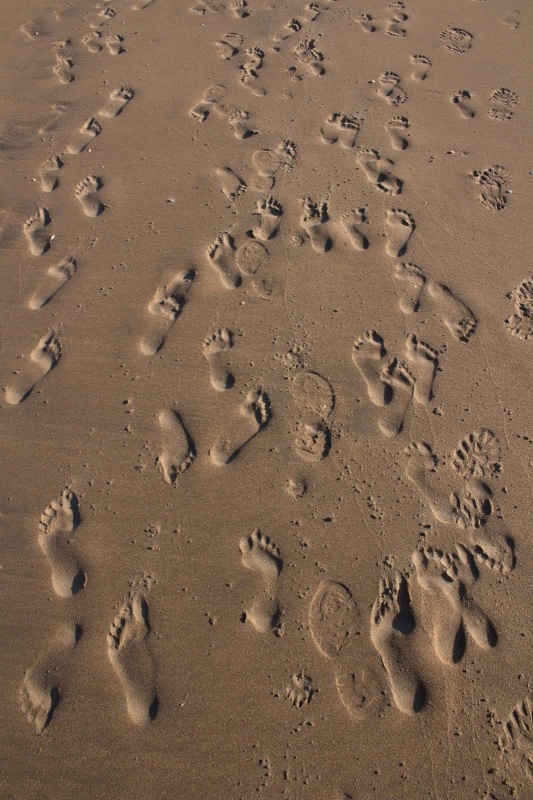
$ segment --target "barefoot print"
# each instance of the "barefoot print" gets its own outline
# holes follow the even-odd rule
[[[382,337],[374,330],[364,332],[359,338],[355,340],[352,352],[352,360],[359,371],[365,383],[368,396],[372,403],[383,408],[391,400],[391,388],[389,383],[384,380],[384,372],[386,351]]]
[[[262,430],[269,424],[272,414],[269,398],[261,388],[249,392],[239,409],[239,416],[234,418],[225,432],[212,447],[209,452],[213,464],[220,466],[227,464],[234,460],[245,446]]]
[[[179,476],[189,467],[196,457],[196,452],[194,444],[177,411],[170,409],[166,409],[159,412],[158,421],[161,433],[161,455],[156,459],[156,463],[160,469],[166,482],[172,486],[176,486]]]
[[[260,219],[252,231],[254,237],[263,241],[267,241],[275,236],[278,230],[281,216],[283,212],[281,204],[271,196],[257,202],[256,206],[257,210],[255,213]]]
[[[112,91],[108,99],[100,110],[100,115],[109,118],[115,117],[121,113],[126,105],[134,96],[134,89],[122,86],[121,87]]]
[[[414,389],[414,401],[420,404],[426,404],[430,402],[433,396],[433,385],[438,364],[438,354],[431,346],[420,340],[415,334],[411,334],[406,341],[406,355],[415,378]]]
[[[416,226],[414,218],[408,212],[401,209],[392,208],[387,210],[385,218],[386,251],[388,255],[394,258],[398,258],[406,253],[407,245]]]
[[[242,563],[246,568],[257,572],[261,580],[261,587],[250,608],[244,615],[244,621],[250,621],[255,629],[262,634],[277,630],[279,625],[278,579],[282,568],[282,563],[279,550],[264,533],[257,529],[250,536],[241,538],[239,545],[242,557]]]
[[[75,196],[80,203],[86,216],[95,217],[101,214],[105,208],[105,206],[98,197],[97,192],[102,186],[100,178],[90,175],[75,186]]]
[[[54,590],[60,597],[67,598],[75,594],[86,585],[86,576],[77,559],[71,552],[71,538],[79,523],[78,501],[76,496],[71,490],[64,490],[58,499],[51,502],[46,508],[41,516],[39,524],[38,542],[49,563],[51,571],[51,579]]]
[[[145,355],[152,356],[159,352],[165,343],[172,327],[182,311],[191,285],[195,277],[194,269],[176,274],[172,280],[166,285],[163,284],[157,287],[154,295],[147,308],[149,315],[146,333],[142,337],[140,341],[141,352]]]
[[[332,246],[332,241],[324,224],[329,220],[327,206],[325,202],[315,201],[308,197],[301,200],[301,204],[304,210],[304,214],[300,217],[300,223],[308,237],[315,252],[324,253],[330,250]]]
[[[207,249],[207,255],[209,262],[217,273],[223,286],[227,289],[233,289],[237,287],[241,284],[242,280],[235,258],[235,245],[233,237],[227,232],[220,233],[213,243]]]
[[[347,236],[352,247],[357,250],[363,251],[369,248],[369,241],[365,233],[361,230],[361,226],[367,222],[366,213],[366,208],[359,208],[343,215],[341,220],[341,224]]]
[[[51,156],[40,167],[39,173],[41,180],[41,186],[43,190],[48,193],[57,188],[59,181],[57,173],[64,164],[58,156]]]
[[[27,240],[31,254],[37,256],[42,254],[48,250],[50,246],[50,238],[43,229],[51,222],[47,209],[43,208],[39,208],[37,212],[25,221],[23,225],[23,232]]]
[[[23,366],[20,374],[14,383],[7,387],[5,391],[5,399],[10,404],[18,404],[28,397],[35,387],[57,364],[61,356],[61,344],[53,330],[47,333],[39,342],[36,347],[30,354],[31,363],[26,362]]]
[[[36,310],[42,307],[51,300],[64,285],[70,280],[76,269],[76,262],[74,258],[69,256],[57,264],[49,267],[43,280],[35,292],[29,299],[28,304],[31,309]]]
[[[233,346],[233,333],[226,327],[215,331],[205,339],[202,345],[203,352],[208,364],[211,384],[216,391],[223,391],[230,388],[234,385],[235,379],[226,362],[226,355]]]
[[[95,137],[101,133],[102,126],[93,116],[84,122],[78,133],[67,146],[67,151],[71,154],[76,155],[82,152]]]

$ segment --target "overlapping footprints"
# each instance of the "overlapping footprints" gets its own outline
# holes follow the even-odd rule
[[[260,586],[251,606],[243,615],[242,622],[249,621],[259,633],[279,632],[279,623],[280,611],[278,597],[278,583],[283,564],[278,547],[265,535],[258,528],[249,536],[241,538],[239,545],[241,553],[241,560],[244,567],[257,573],[260,580]]]
[[[333,389],[328,381],[322,376],[317,373],[305,370],[300,370],[290,380],[290,392],[291,398],[302,414],[297,427],[294,444],[295,452],[301,459],[312,462],[319,462],[328,455],[331,448],[331,432],[327,422],[335,406],[335,397]]]

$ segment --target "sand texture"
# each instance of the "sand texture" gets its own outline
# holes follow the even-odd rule
[[[0,395],[0,678],[0,800],[423,800],[531,800],[533,796],[533,539],[530,529],[533,475],[532,60],[532,0],[59,0],[2,0],[0,39],[2,110],[0,117],[0,308],[2,339]]]

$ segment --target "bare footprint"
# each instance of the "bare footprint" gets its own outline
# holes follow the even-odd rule
[[[371,15],[367,13],[360,13],[355,15],[355,20],[360,26],[362,30],[366,33],[372,33],[376,31],[376,27],[374,23],[373,19]]]
[[[409,142],[405,135],[405,131],[410,127],[409,120],[405,117],[401,116],[397,116],[390,119],[384,126],[390,137],[392,147],[396,150],[401,151],[407,149]]]
[[[416,226],[414,218],[408,212],[401,209],[392,208],[386,210],[385,225],[385,232],[387,240],[386,245],[386,251],[389,256],[396,258],[405,254],[409,240]]]
[[[39,173],[41,181],[42,190],[48,193],[53,191],[57,187],[59,182],[57,173],[64,164],[58,156],[51,156],[40,167]]]
[[[433,385],[438,364],[438,355],[437,351],[419,339],[415,334],[411,334],[406,341],[406,355],[416,379],[414,386],[414,401],[420,404],[426,404],[430,402],[433,396]]]
[[[287,170],[291,169],[297,154],[297,149],[295,143],[287,139],[283,139],[277,146],[272,149],[263,149],[255,151],[252,157],[252,166],[259,176],[265,178],[273,178],[279,169]]]
[[[259,216],[259,220],[252,231],[254,238],[267,241],[275,236],[278,230],[280,219],[283,212],[281,204],[270,195],[257,202],[256,206],[257,210],[254,213]]]
[[[67,151],[71,154],[76,155],[82,152],[92,140],[101,133],[102,127],[100,123],[93,116],[85,121],[79,130],[79,132],[67,146]]]
[[[14,383],[5,389],[5,399],[10,404],[17,404],[25,400],[35,387],[57,364],[61,356],[61,347],[55,331],[51,330],[40,340],[36,347],[30,354],[31,363],[24,363],[22,372]]]
[[[402,189],[403,184],[401,180],[396,177],[391,170],[393,163],[390,159],[381,158],[379,152],[374,149],[363,149],[359,148],[356,156],[356,160],[370,183],[384,193],[394,195],[400,194]]]
[[[345,149],[349,149],[354,147],[363,120],[358,117],[349,115],[342,113],[332,113],[327,118],[321,129],[322,140],[327,144],[333,144],[338,142],[341,147]]]
[[[97,192],[102,186],[101,178],[91,175],[78,183],[75,188],[75,194],[76,198],[80,203],[86,216],[95,217],[101,214],[105,208],[105,206],[98,197]]]
[[[469,92],[465,90],[455,92],[451,97],[451,100],[457,107],[462,116],[466,118],[473,118],[475,114],[474,110],[470,107],[469,102],[471,100],[471,96]]]
[[[105,43],[110,54],[115,56],[126,52],[125,48],[122,45],[124,41],[124,37],[118,34],[111,34],[106,37]]]
[[[414,66],[414,68],[411,76],[413,80],[421,81],[426,79],[431,65],[430,59],[422,55],[414,55],[409,59]]]
[[[234,460],[245,446],[262,430],[267,426],[272,416],[270,402],[266,393],[261,389],[250,391],[239,409],[239,416],[234,418],[228,429],[224,434],[212,447],[209,452],[212,462],[219,466],[227,464]]]
[[[228,122],[232,131],[237,139],[244,140],[249,138],[257,132],[252,129],[249,124],[250,113],[247,111],[240,108],[228,115]]]
[[[299,42],[294,51],[299,62],[306,66],[312,75],[318,77],[324,75],[325,70],[322,64],[324,57],[322,53],[315,48],[315,40],[311,38],[305,38]]]
[[[94,30],[82,37],[82,43],[85,45],[89,52],[94,53],[100,52],[102,50],[102,46],[101,41],[102,35],[100,31]]]
[[[383,380],[383,373],[386,352],[382,338],[374,329],[364,332],[354,343],[352,354],[352,359],[364,380],[370,401],[381,408],[391,401],[391,386]]]
[[[233,237],[228,232],[224,232],[217,236],[216,241],[207,248],[207,256],[210,263],[217,273],[224,287],[228,289],[233,289],[237,287],[241,284],[242,280],[235,258],[235,246]]]
[[[133,723],[140,726],[154,719],[157,713],[158,700],[155,685],[155,667],[147,642],[150,632],[147,601],[140,589],[135,589],[122,605],[107,634],[107,650],[109,659],[118,677],[125,695],[128,715]]]
[[[359,208],[343,215],[341,223],[353,248],[360,251],[368,250],[369,244],[368,239],[359,227],[366,222],[366,208]]]
[[[75,594],[86,585],[86,576],[74,555],[68,552],[71,544],[71,538],[79,523],[78,501],[76,496],[71,490],[64,490],[58,499],[51,502],[46,508],[41,516],[39,524],[38,542],[50,565],[52,585],[55,591],[60,597],[67,598]]]
[[[249,65],[245,65],[240,69],[239,82],[241,83],[252,92],[253,95],[257,97],[263,97],[267,94],[267,90],[259,82],[259,76],[256,71]]]
[[[55,711],[61,699],[58,680],[55,675],[62,664],[64,655],[74,647],[81,635],[81,628],[73,624],[60,626],[48,650],[40,656],[35,665],[26,671],[19,690],[22,710],[37,735],[41,735],[51,722]]]
[[[68,84],[76,79],[71,70],[73,66],[73,61],[68,57],[58,54],[56,57],[56,63],[53,68],[54,73],[62,84]]]
[[[316,253],[324,253],[330,250],[332,246],[332,241],[324,225],[329,219],[328,215],[327,204],[319,201],[315,202],[309,197],[301,200],[301,204],[304,210],[304,214],[300,217],[300,224],[309,237],[312,246]]]
[[[23,232],[28,242],[31,254],[37,256],[42,254],[48,250],[50,246],[50,238],[43,229],[51,222],[47,209],[43,208],[39,208],[37,212],[26,220],[23,225]]]
[[[262,580],[262,590],[256,597],[250,609],[245,612],[243,621],[249,620],[257,631],[261,633],[266,633],[278,630],[279,620],[278,581],[282,567],[282,563],[279,550],[258,528],[250,536],[241,538],[239,546],[242,556],[242,563],[247,568],[258,572]]]
[[[246,183],[240,178],[228,167],[216,168],[216,174],[221,181],[221,185],[222,191],[228,200],[232,202],[236,200],[246,189]]]
[[[396,570],[391,576],[380,577],[379,594],[372,608],[370,627],[371,639],[381,658],[389,679],[392,697],[399,710],[410,715],[419,712],[425,704],[426,695],[424,685],[417,672],[408,653],[408,638],[416,625],[411,611],[408,587],[405,576]]]
[[[397,107],[407,101],[408,97],[404,89],[400,85],[399,87],[400,78],[398,74],[390,71],[385,72],[379,77],[377,91],[378,95],[386,100],[388,104]]]
[[[407,413],[413,397],[415,380],[406,367],[395,359],[382,371],[382,381],[388,384],[391,390],[391,398],[381,415],[378,424],[380,431],[386,436],[391,438],[399,434],[403,429]]]
[[[120,114],[126,105],[134,96],[134,91],[132,88],[121,86],[120,88],[113,90],[110,94],[108,99],[104,104],[99,113],[106,118],[112,118]]]
[[[320,461],[328,456],[331,448],[331,432],[325,423],[321,422],[301,422],[298,427],[295,438],[295,450],[298,456],[304,460],[314,462]]]
[[[395,266],[394,279],[399,289],[399,304],[401,311],[405,314],[410,314],[418,311],[422,291],[426,281],[426,276],[419,267],[414,264],[407,262],[403,262]]]
[[[176,486],[178,477],[189,467],[196,457],[195,446],[178,413],[172,409],[166,409],[159,412],[158,419],[162,437],[161,455],[157,458],[156,463],[161,470],[165,481],[170,485]]]
[[[204,340],[202,347],[204,355],[208,363],[211,383],[214,389],[218,391],[223,391],[230,388],[234,385],[235,380],[234,376],[227,366],[225,355],[233,346],[233,333],[226,327],[215,331]]]
[[[243,42],[243,38],[240,34],[231,32],[224,35],[214,43],[218,48],[217,55],[224,60],[228,60],[234,57],[239,51],[239,49]]]
[[[144,355],[153,356],[163,347],[173,325],[179,316],[185,304],[187,295],[195,276],[194,269],[176,274],[168,284],[158,286],[153,297],[149,303],[147,309],[149,313],[147,331],[140,340],[140,349]]]
[[[213,109],[220,110],[219,104],[226,93],[226,88],[221,85],[213,85],[204,90],[203,99],[194,105],[189,111],[189,116],[199,122],[203,123],[207,118]]]
[[[448,287],[440,283],[433,281],[429,281],[427,285],[428,293],[437,305],[442,316],[443,321],[448,329],[457,340],[462,342],[467,343],[475,331],[477,324],[477,319],[471,310],[454,295]]]
[[[76,269],[76,262],[74,258],[70,256],[64,259],[59,263],[48,268],[46,275],[36,291],[29,299],[28,304],[31,309],[36,310],[45,305],[62,287],[73,275]]]

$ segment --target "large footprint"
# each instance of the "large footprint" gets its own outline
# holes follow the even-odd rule
[[[234,460],[240,452],[260,431],[266,427],[272,417],[272,413],[269,399],[266,393],[261,389],[249,391],[245,400],[240,407],[240,415],[233,420],[227,431],[212,447],[209,452],[210,457],[213,463],[219,466],[227,464]]]
[[[148,329],[140,341],[140,349],[144,355],[153,356],[162,348],[173,325],[179,316],[185,304],[187,294],[195,276],[194,269],[183,273],[179,273],[166,285],[158,286],[152,299],[148,305],[149,318]]]
[[[53,368],[58,362],[61,356],[61,348],[59,340],[54,331],[49,331],[39,342],[35,349],[30,354],[31,364],[27,363],[23,366],[21,374],[15,382],[5,390],[6,401],[10,404],[17,404],[23,401],[32,391],[35,387]]]
[[[165,481],[170,485],[175,486],[178,478],[192,463],[196,455],[195,446],[178,413],[172,409],[166,409],[159,412],[158,420],[162,436],[162,453],[157,459],[157,463],[162,472]]]
[[[143,725],[154,719],[157,713],[158,700],[155,685],[155,671],[153,659],[147,644],[150,628],[148,617],[148,604],[143,593],[138,588],[126,599],[115,618],[107,636],[107,646],[108,656],[122,686],[126,699],[127,711],[131,721],[137,725]]]
[[[282,566],[279,549],[265,536],[259,530],[255,530],[250,536],[241,538],[239,546],[242,556],[242,563],[246,568],[256,571],[260,574],[263,583],[262,590],[256,597],[250,609],[245,612],[244,620],[249,620],[258,632],[265,633],[276,630],[279,622],[278,581]]]
[[[235,258],[235,246],[233,237],[228,232],[222,232],[207,249],[207,256],[210,263],[213,268],[217,273],[223,285],[227,289],[233,289],[237,287],[241,284],[242,280]]]
[[[401,209],[393,208],[387,210],[385,219],[386,249],[387,254],[393,258],[397,258],[405,254],[409,240],[416,226],[414,219],[408,212]]]
[[[68,552],[70,545],[70,539],[79,523],[78,501],[76,495],[69,490],[64,490],[58,499],[51,502],[46,508],[41,516],[39,524],[38,542],[50,565],[52,585],[55,591],[60,597],[67,598],[76,593],[86,585],[86,576],[74,555]]]

